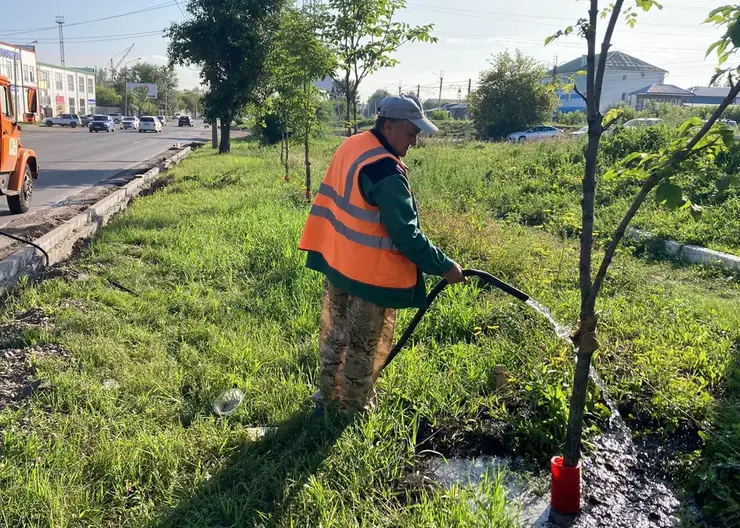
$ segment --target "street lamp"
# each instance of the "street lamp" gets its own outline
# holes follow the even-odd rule
[[[124,69],[124,80],[123,78],[124,84],[124,115],[128,115],[128,110],[127,97],[128,93],[127,84],[127,80],[128,72],[126,66],[132,62],[136,62],[142,58],[140,56],[139,58],[133,59],[127,62],[123,65]]]

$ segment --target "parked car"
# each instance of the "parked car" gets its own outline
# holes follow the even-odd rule
[[[120,113],[111,113],[109,114],[108,114],[113,120],[115,124],[120,124],[124,116]]]
[[[149,131],[158,132],[162,132],[162,125],[156,117],[152,116],[142,116],[139,122],[139,132],[141,133]]]
[[[542,125],[531,128],[525,131],[509,134],[508,139],[510,141],[519,141],[543,139],[564,135],[563,134],[562,130],[551,126]]]
[[[44,123],[47,127],[51,127],[57,125],[64,127],[76,128],[78,126],[82,126],[82,121],[77,114],[60,114],[59,116],[45,119]]]
[[[624,125],[625,128],[631,128],[644,127],[655,126],[663,123],[663,120],[659,118],[637,118],[627,121]]]
[[[178,127],[188,126],[192,127],[194,126],[193,121],[190,116],[184,115],[179,117],[178,122]]]
[[[572,133],[569,135],[578,137],[585,136],[588,132],[588,125],[587,125]]]
[[[163,127],[166,126],[167,126],[167,119],[165,115],[158,115],[157,118],[160,122]]]
[[[125,116],[122,120],[120,125],[121,129],[133,129],[135,130],[139,128],[139,119],[135,116]]]
[[[94,114],[88,126],[90,133],[95,132],[103,131],[108,132],[115,132],[115,123],[113,119],[110,115]]]
[[[91,120],[92,116],[91,114],[87,114],[89,115],[84,115],[80,116],[82,126],[88,126]]]

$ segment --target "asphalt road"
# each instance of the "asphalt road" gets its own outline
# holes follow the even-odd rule
[[[85,127],[74,129],[55,127],[50,128],[27,126],[23,127],[21,139],[23,146],[35,150],[41,169],[39,178],[35,182],[30,214],[61,201],[97,183],[162,153],[176,143],[187,143],[210,138],[211,130],[203,128],[203,124],[198,119],[193,127],[179,127],[171,122],[164,128],[162,133],[139,133],[133,130],[118,130],[110,133],[90,133]],[[5,197],[0,197],[0,226],[20,216],[9,214]]]

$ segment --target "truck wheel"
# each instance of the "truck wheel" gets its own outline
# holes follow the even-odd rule
[[[77,126],[76,122],[71,122],[70,125],[70,127],[74,129],[74,128],[78,127]]]
[[[30,168],[26,165],[24,172],[22,185],[19,194],[14,196],[8,196],[7,199],[8,207],[12,214],[17,214],[24,213],[28,211],[30,207],[33,190],[33,182]]]
[[[52,127],[53,125],[53,121],[49,120],[48,119],[45,123],[46,126],[48,127]]]

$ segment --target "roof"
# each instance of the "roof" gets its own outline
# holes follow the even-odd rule
[[[629,94],[632,95],[669,95],[687,97],[695,97],[694,93],[671,84],[663,84],[655,83],[634,91]]]
[[[66,70],[71,71],[93,75],[95,74],[95,68],[88,68],[84,67],[78,68],[62,66],[49,63],[37,62],[38,66],[41,67],[43,66],[62,70]]]
[[[706,87],[697,86],[688,88],[688,91],[692,92],[698,97],[710,97],[725,98],[729,93],[730,88],[726,87]]]
[[[608,53],[606,61],[606,70],[634,71],[639,71],[644,72],[649,71],[662,72],[667,73],[667,71],[623,52],[616,50]],[[559,66],[557,66],[557,74],[575,73],[586,68],[586,56],[584,55]],[[600,54],[596,54],[595,58],[597,65],[599,60]],[[554,71],[550,70],[549,74],[552,75]]]

